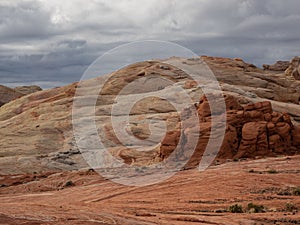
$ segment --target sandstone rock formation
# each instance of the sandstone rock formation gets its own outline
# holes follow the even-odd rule
[[[300,80],[300,57],[294,57],[291,61],[289,66],[285,72],[287,76],[289,76],[293,77],[297,80]]]
[[[22,96],[23,96],[23,94],[8,87],[0,85],[0,106],[1,106],[9,102]]]
[[[39,92],[19,98],[0,107],[0,134],[1,138],[0,163],[0,173],[10,172],[17,173],[22,172],[25,167],[27,172],[37,172],[46,168],[53,169],[64,169],[64,163],[59,163],[60,160],[65,160],[67,165],[72,163],[68,161],[67,156],[75,154],[67,148],[69,152],[65,152],[61,158],[55,157],[63,150],[65,145],[68,145],[68,138],[72,139],[71,112],[72,97],[74,96],[75,85],[68,86]],[[51,166],[47,164],[48,159],[53,159]]]
[[[238,98],[240,102],[244,104],[265,101],[270,101],[274,110],[281,112],[288,111],[291,116],[298,122],[300,122],[299,100],[300,94],[300,82],[289,76],[287,76],[283,73],[272,73],[272,71],[264,71],[258,68],[254,68],[250,65],[239,60],[234,59],[206,57],[202,57],[204,61],[208,64],[221,84],[223,90],[228,93]],[[236,66],[238,62],[239,66]]]
[[[180,105],[186,103],[183,93],[187,93],[191,98],[193,103],[198,103],[203,92],[187,73],[178,68],[178,66],[197,71],[201,69],[202,61],[206,62],[217,78],[226,97],[228,123],[226,129],[225,141],[219,155],[221,159],[237,157],[250,157],[256,155],[262,155],[291,154],[295,152],[299,143],[299,128],[297,124],[300,120],[299,100],[300,94],[300,81],[296,81],[280,73],[260,69],[239,59],[232,59],[208,57],[193,59],[173,58],[160,61],[150,61],[137,63],[110,74],[85,81],[84,85],[75,83],[64,87],[41,91],[19,98],[4,105],[0,109],[0,174],[11,173],[35,172],[49,170],[71,170],[88,166],[81,155],[74,137],[72,122],[72,107],[76,90],[83,88],[82,95],[77,95],[75,99],[81,99],[82,112],[91,110],[91,96],[99,91],[97,84],[104,84],[101,93],[96,102],[96,123],[98,134],[91,133],[91,127],[83,126],[82,130],[88,137],[92,135],[100,135],[105,148],[115,156],[127,164],[144,165],[164,159],[172,150],[172,145],[178,141],[178,123],[181,114],[166,100],[172,99]],[[130,118],[125,130],[141,140],[146,140],[146,151],[137,151],[141,146],[132,146],[129,140],[119,140],[112,128],[111,113],[113,106],[118,105],[123,109],[136,98],[145,96],[146,93],[161,94],[164,98],[147,97],[135,104],[129,114]],[[211,128],[210,114],[203,97],[197,110],[201,116],[201,142],[197,148],[200,157]],[[167,135],[162,146],[152,144],[157,137],[150,135],[149,124],[155,128],[159,134],[165,131],[164,122],[166,122]],[[204,76],[202,85],[209,87],[210,83]],[[116,117],[123,121],[124,114],[116,112]],[[75,122],[88,119],[88,117],[75,118]],[[136,82],[129,88],[124,88],[132,82]],[[192,138],[193,131],[186,133]],[[157,76],[165,79],[155,80]],[[288,112],[291,120],[287,116],[284,112]],[[188,121],[192,126],[195,121]],[[167,149],[167,141],[171,148]],[[217,92],[212,88],[211,93]],[[195,162],[199,159],[195,157]]]
[[[26,95],[29,94],[42,90],[40,87],[34,85],[32,86],[25,86],[13,88],[5,87],[7,86],[0,85],[0,107],[5,104],[11,101]]]
[[[29,86],[21,86],[14,88],[14,90],[21,93],[25,95],[31,94],[42,90],[42,88],[36,85],[33,85]]]
[[[278,71],[281,72],[285,71],[289,66],[290,65],[289,61],[278,61],[272,65],[264,64],[263,65],[264,70]]]
[[[279,113],[272,110],[271,103],[267,101],[241,106],[234,97],[226,95],[225,99],[227,110],[227,126],[225,136],[219,152],[215,153],[218,160],[238,158],[254,158],[257,156],[263,157],[274,156],[284,154],[291,154],[300,153],[300,145],[298,139],[300,134],[299,127],[292,124],[290,117],[287,113]],[[200,118],[200,123],[199,125],[201,129],[198,143],[193,156],[187,167],[194,167],[198,165],[203,155],[213,129],[216,134],[218,128],[212,128],[211,119],[212,121],[209,103],[205,95],[203,96],[198,107],[198,111]],[[163,142],[159,152],[159,157],[163,159],[168,158],[178,144],[179,135],[185,135],[187,142],[183,145],[182,149],[187,149],[190,144],[189,141],[196,137],[190,129],[189,132],[178,130],[169,132]],[[225,116],[220,114],[220,117]],[[177,158],[178,162],[181,159]]]

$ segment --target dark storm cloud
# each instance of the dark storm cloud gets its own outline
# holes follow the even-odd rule
[[[230,57],[240,57],[255,64],[270,63],[282,59],[288,60],[296,55],[300,55],[300,31],[299,27],[300,19],[300,1],[296,0],[221,0],[217,1],[205,0],[191,0],[187,1],[173,0],[164,1],[156,0],[121,0],[117,1],[101,0],[90,1],[72,0],[61,1],[57,0],[47,1],[48,0],[16,1],[1,0],[0,5],[0,83],[12,86],[32,83],[41,85],[45,88],[66,84],[78,80],[89,65],[99,56],[120,44],[138,40],[153,39],[175,42],[189,48],[197,54]],[[112,64],[108,64],[99,74],[105,73]]]

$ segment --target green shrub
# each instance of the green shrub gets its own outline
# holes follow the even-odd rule
[[[73,183],[74,182],[70,180],[66,182],[64,186],[65,187],[70,187],[76,185]]]
[[[267,171],[269,174],[277,174],[279,172],[274,169],[271,169]]]
[[[243,213],[243,209],[241,205],[235,204],[236,205],[231,205],[228,210],[229,212],[234,213]]]
[[[286,203],[285,210],[289,212],[294,212],[292,211],[297,210],[297,207],[291,203]]]
[[[293,189],[292,194],[296,196],[300,196],[300,187],[297,187]]]
[[[256,213],[260,213],[265,212],[264,206],[262,205],[256,205],[252,203],[249,203],[247,207],[247,210],[250,212]]]

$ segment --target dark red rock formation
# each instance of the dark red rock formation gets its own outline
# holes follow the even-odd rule
[[[291,121],[290,116],[286,113],[281,113],[273,112],[271,103],[267,101],[247,105],[243,107],[238,102],[233,96],[226,95],[225,98],[227,123],[225,136],[216,159],[222,160],[226,159],[243,158],[248,158],[272,156],[283,154],[293,154],[300,151],[300,126],[294,126]],[[168,133],[161,146],[159,156],[163,159],[167,158],[177,146],[180,135],[185,135],[186,142],[182,149],[189,149],[190,140],[197,137],[194,135],[199,135],[199,140],[193,156],[186,167],[193,167],[198,165],[207,145],[212,130],[210,104],[205,96],[200,99],[198,107],[198,112],[200,120],[200,135],[190,129],[182,131],[173,131]],[[218,127],[213,127],[214,131],[218,134]]]

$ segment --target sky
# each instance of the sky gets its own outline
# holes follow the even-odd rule
[[[34,84],[39,85],[43,88],[50,88],[78,81],[91,63],[104,53],[120,45],[136,41],[149,40],[157,40],[174,42],[188,48],[199,55],[219,56],[223,57],[242,58],[246,61],[260,66],[264,63],[273,63],[278,60],[289,60],[293,57],[300,54],[300,0],[152,0],[62,0],[0,0],[0,83],[9,86],[29,85]],[[106,71],[99,71],[100,75]]]

